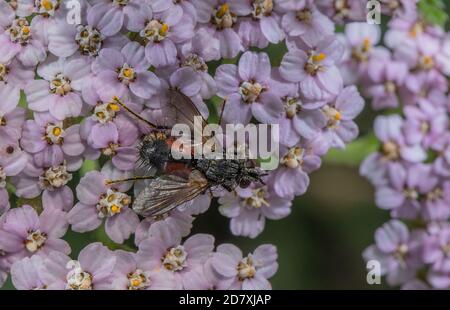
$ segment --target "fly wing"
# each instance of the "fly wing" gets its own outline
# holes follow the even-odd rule
[[[164,175],[155,179],[144,189],[141,192],[136,198],[133,205],[133,210],[137,213],[145,217],[150,217],[162,215],[168,212],[174,208],[184,203],[193,199],[204,192],[210,185],[201,172],[194,170],[186,178],[175,175]]]
[[[168,104],[161,109],[171,127],[172,127],[176,124],[184,124],[188,125],[192,133],[197,132],[201,134],[204,132],[204,128],[209,124],[204,118],[201,113],[190,98],[177,90],[170,89],[168,92]],[[208,143],[208,146],[202,151],[214,150],[221,151],[223,143],[221,143],[217,136],[210,137],[204,136],[202,138],[201,145],[197,144],[200,142],[192,141],[192,137],[189,138],[190,145],[194,147],[201,147]],[[194,117],[200,117],[202,122],[194,122]],[[194,153],[196,150],[192,150]]]
[[[176,124],[185,124],[189,126],[192,131],[197,130],[202,133],[204,127],[207,125],[207,122],[202,115],[191,99],[187,96],[177,90],[169,89],[167,94],[168,100],[167,105],[162,107],[162,111],[166,120],[167,124],[164,125],[171,128]],[[195,124],[194,121],[195,117],[200,117],[201,121],[199,124]]]

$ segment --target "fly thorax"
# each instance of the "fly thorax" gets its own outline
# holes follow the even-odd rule
[[[240,281],[244,281],[245,279],[249,279],[253,278],[256,273],[256,269],[253,258],[251,254],[249,254],[249,255],[241,260],[238,264],[237,269],[238,273],[238,277]]]
[[[83,270],[79,262],[77,261],[70,261],[73,267],[71,271],[66,275],[66,290],[93,290],[93,278],[91,274]]]
[[[75,39],[79,47],[81,54],[89,56],[97,56],[102,46],[103,41],[103,37],[99,31],[91,26],[87,25],[88,26],[80,25],[77,28],[77,33]]]
[[[165,255],[162,259],[162,263],[165,268],[170,271],[180,271],[184,269],[187,265],[186,261],[187,259],[187,252],[185,251],[183,246],[179,245],[179,246],[171,248],[167,251]]]
[[[61,188],[67,184],[68,182],[72,180],[72,174],[67,171],[67,166],[65,162],[63,164],[55,166],[45,169],[43,174],[39,178],[39,184],[42,189],[46,189],[52,191]]]
[[[236,22],[237,20],[237,15],[234,13],[230,11],[230,6],[226,3],[224,3],[216,8],[216,10],[214,10],[213,15],[211,19],[211,23],[216,26],[217,30],[222,30],[228,28],[232,28]]]
[[[119,105],[116,103],[110,102],[112,103],[101,103],[96,106],[94,110],[93,117],[96,121],[102,124],[109,123],[107,122],[113,121],[117,113],[120,109]]]
[[[23,45],[24,45],[28,44],[30,39],[31,39],[31,29],[28,21],[24,18],[16,18],[10,27],[6,29],[6,33],[8,33],[10,37],[11,42],[16,43]]]
[[[45,134],[44,138],[49,145],[57,144],[58,145],[62,144],[64,140],[65,132],[63,128],[63,122],[59,122],[55,124],[50,123],[46,125],[45,130]]]
[[[128,274],[127,276],[128,282],[128,289],[131,290],[140,290],[148,288],[151,284],[150,280],[141,269],[138,269],[133,272]]]
[[[98,213],[99,218],[111,217],[122,212],[126,207],[127,209],[131,202],[131,197],[124,193],[116,191],[112,189],[108,189],[107,193],[102,196],[100,200],[96,206]]]
[[[25,247],[30,253],[34,253],[42,247],[45,243],[47,239],[47,235],[44,233],[40,232],[40,230],[36,230],[34,231],[29,231],[27,237],[24,242],[25,246]]]
[[[299,167],[303,164],[303,159],[305,151],[303,148],[299,147],[294,147],[289,149],[287,153],[281,160],[281,164],[288,168],[295,169]]]
[[[253,7],[252,14],[253,18],[256,19],[260,19],[265,16],[270,16],[273,10],[273,0],[253,0],[252,7]]]
[[[168,24],[163,22],[164,21],[154,19],[148,22],[143,30],[140,31],[140,36],[148,40],[149,41],[157,43],[163,41],[167,36],[169,32],[169,28],[170,28]]]

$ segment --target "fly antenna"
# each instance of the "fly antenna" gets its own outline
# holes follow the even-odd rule
[[[132,115],[139,120],[145,123],[149,126],[153,128],[154,128],[158,127],[154,124],[145,119],[141,116],[129,108],[116,96],[113,99],[114,103],[116,103],[126,111]]]

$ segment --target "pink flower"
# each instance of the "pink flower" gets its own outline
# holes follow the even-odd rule
[[[14,59],[14,60],[2,63],[0,61],[0,97],[6,102],[1,105],[9,104],[16,105],[19,101],[20,95],[20,91],[24,89],[26,84],[30,81],[34,79],[34,69],[28,69],[25,67],[18,61]],[[7,113],[0,108],[0,115]]]
[[[416,231],[411,235],[406,225],[399,221],[395,220],[391,220],[378,229],[375,234],[375,245],[370,246],[364,251],[363,256],[366,261],[373,260],[377,260],[381,265],[381,275],[387,275],[387,280],[390,285],[397,285],[408,282],[414,278],[418,268],[422,266],[421,258],[419,254],[421,250],[420,243],[424,236],[423,231]]]
[[[26,257],[14,263],[11,268],[11,276],[12,282],[15,288],[19,290],[37,290],[46,289],[47,285],[42,279],[40,275],[42,271],[43,265],[43,259],[39,256],[36,255],[29,258]]]
[[[329,141],[331,147],[344,149],[346,145],[357,137],[359,132],[358,127],[353,120],[360,114],[364,107],[364,100],[359,93],[355,86],[348,86],[341,91],[341,92],[333,102],[322,107],[322,111],[328,120],[324,134],[326,139]]]
[[[37,112],[49,112],[52,116],[61,121],[69,117],[75,117],[80,116],[83,104],[80,94],[84,80],[90,73],[90,69],[87,63],[84,59],[78,58],[67,60],[62,57],[55,61],[51,59],[45,63],[39,65],[37,72],[43,79],[30,81],[25,90],[30,109]]]
[[[139,245],[141,241],[145,240],[155,234],[158,234],[160,224],[154,225],[152,224],[159,223],[163,223],[166,225],[173,235],[179,235],[183,237],[188,236],[191,232],[192,224],[195,218],[185,212],[182,212],[177,209],[174,209],[165,215],[163,219],[146,218],[142,220],[136,229],[135,234],[135,244]]]
[[[136,31],[136,25],[146,17],[141,13],[147,9],[148,9],[148,5],[146,1],[132,0],[123,2],[117,1],[101,0],[95,2],[93,6],[89,8],[87,17],[88,21],[97,21],[97,27],[100,32],[106,36],[112,36],[118,33],[124,27],[129,30]]]
[[[1,18],[0,25],[4,30],[0,35],[0,63],[5,63],[10,61],[15,57],[25,66],[35,66],[40,62],[44,61],[46,57],[46,50],[43,43],[36,34],[37,30],[35,27],[33,22],[30,24],[27,19],[15,16],[15,12],[9,4],[3,0],[1,0],[0,5]]]
[[[91,132],[87,138],[87,143],[95,150],[95,154],[92,154],[91,158],[96,159],[101,155],[111,158],[112,162],[117,169],[124,170],[133,170],[138,159],[138,152],[136,146],[138,142],[138,129],[134,123],[127,117],[123,115],[119,115],[114,120],[114,122],[110,122],[97,126],[93,126]]]
[[[235,193],[227,193],[219,199],[220,206],[219,210],[222,215],[231,218],[230,223],[230,230],[234,235],[255,238],[263,231],[266,218],[274,220],[278,220],[288,216],[291,211],[292,197],[279,197],[270,187],[253,185],[245,189],[237,188]]]
[[[281,23],[283,27],[289,36],[299,36],[307,43],[313,45],[328,36],[333,35],[334,31],[334,23],[326,16],[319,11],[313,1],[307,0],[309,1],[292,1],[292,5],[287,13],[283,15]]]
[[[19,96],[20,90],[15,91],[8,85],[1,85],[0,81],[0,98],[3,98],[0,102],[0,135],[3,137],[7,137],[13,139],[19,139],[22,134],[22,127],[25,121],[25,114],[26,112],[23,108],[17,107],[19,100]]]
[[[49,27],[48,32],[48,48],[51,53],[59,57],[69,57],[75,54],[79,56],[81,55],[89,61],[98,56],[99,53],[102,48],[115,48],[119,50],[128,42],[128,39],[120,33],[113,36],[107,36],[104,34],[97,28],[102,16],[90,15],[87,21],[82,21],[82,24],[78,25],[69,25],[64,19],[58,20]]]
[[[197,234],[190,237],[181,245],[181,237],[170,233],[166,226],[156,223],[160,228],[160,234],[152,236],[139,244],[139,249],[137,253],[137,261],[144,270],[152,270],[156,269],[165,270],[172,273],[174,277],[173,284],[177,289],[206,289],[211,286],[205,279],[203,275],[203,265],[214,248],[214,240],[213,236],[205,234]]]
[[[144,99],[148,99],[154,95],[160,86],[160,82],[157,76],[148,70],[150,66],[145,57],[145,48],[136,42],[129,42],[119,53],[116,49],[107,48],[103,49],[92,65],[92,72],[97,75],[98,90],[101,97],[106,88],[113,88],[117,96],[122,97],[130,92],[134,95]]]
[[[276,123],[281,116],[283,111],[283,106],[279,97],[271,90],[271,70],[269,57],[264,53],[245,52],[242,56],[239,62],[239,66],[228,64],[222,65],[217,69],[215,78],[217,83],[219,97],[226,98],[225,108],[223,117],[225,122],[247,124],[253,116],[259,121],[263,123]]]
[[[72,180],[72,175],[70,171],[78,170],[82,163],[75,163],[74,167],[69,162],[65,161],[49,167],[43,167],[37,166],[32,157],[28,155],[28,162],[25,169],[18,175],[13,177],[12,182],[16,187],[16,191],[15,193],[18,197],[31,198],[35,198],[42,194],[42,200],[44,208],[54,208],[62,210],[69,210],[73,205],[73,193],[69,186],[67,186],[68,182]]]
[[[246,1],[238,0],[231,0],[227,1],[223,0],[209,0],[206,2],[197,0],[193,3],[197,10],[197,19],[199,24],[201,24],[198,29],[205,29],[205,35],[208,37],[218,39],[220,43],[220,55],[224,58],[234,58],[243,48],[241,40],[236,30],[236,24],[239,16],[247,15],[248,9],[248,4]]]
[[[116,264],[114,270],[114,289],[125,290],[171,290],[176,288],[173,273],[165,269],[155,270],[157,269],[148,270],[141,266],[137,259],[136,254],[119,250],[115,252],[116,260]]]
[[[277,44],[284,39],[285,34],[280,25],[281,17],[274,10],[274,5],[273,1],[261,0],[246,0],[242,2],[247,3],[247,7],[240,10],[240,14],[251,16],[249,17],[239,19],[239,26],[238,33],[241,38],[245,47],[254,46],[259,48],[263,48],[267,47],[269,43]]]
[[[177,53],[177,46],[192,38],[194,34],[194,24],[191,18],[186,15],[174,15],[170,10],[153,14],[150,10],[146,11],[146,19],[141,21],[138,27],[140,37],[146,41],[145,53],[146,57],[150,64],[156,67],[162,67],[176,63]]]
[[[215,288],[220,289],[267,290],[272,288],[268,280],[274,275],[278,268],[277,258],[278,257],[276,248],[272,245],[267,244],[257,247],[254,252],[246,257],[244,257],[240,249],[231,244],[222,244],[217,247],[217,250],[207,262],[205,268],[205,272],[208,278],[211,278],[215,284]]]
[[[24,126],[21,142],[21,146],[29,153],[33,155],[35,162],[42,163],[43,166],[50,166],[55,165],[61,162],[65,159],[70,159],[70,157],[80,157],[85,149],[80,136],[80,125],[73,125],[68,128],[64,128],[64,123],[54,118],[48,113],[34,113],[34,120],[27,120]]]
[[[47,256],[53,251],[57,251],[65,254],[69,254],[71,250],[69,244],[65,241],[61,239],[67,231],[68,224],[65,218],[65,212],[55,209],[46,209],[39,215],[31,206],[26,205],[12,209],[6,213],[0,225],[0,232],[2,236],[0,240],[0,248],[6,252],[15,255],[15,260],[19,260],[24,257],[29,257],[34,255]]]
[[[333,36],[329,36],[324,39],[315,46],[309,46],[299,41],[294,41],[290,48],[290,52],[285,55],[280,66],[280,74],[285,80],[296,83],[300,83],[300,90],[307,99],[319,101],[328,99],[334,95],[337,95],[342,88],[343,82],[341,75],[336,65],[340,61],[344,51],[343,45]]]
[[[367,13],[366,8],[367,3],[359,0],[348,0],[344,1],[340,0],[316,0],[315,3],[323,13],[329,17],[334,21],[340,24],[347,21],[365,21]]]
[[[320,167],[321,161],[319,157],[314,154],[311,154],[309,150],[299,145],[288,148],[284,147],[280,149],[281,158],[280,159],[280,167],[271,175],[271,179],[273,182],[273,187],[276,194],[281,197],[299,196],[305,193],[309,184],[309,178],[308,174]]]
[[[116,265],[116,258],[114,253],[100,243],[96,242],[88,245],[79,253],[77,260],[73,260],[69,257],[61,253],[53,252],[43,260],[43,269],[39,277],[47,284],[47,289],[52,290],[108,290],[113,289],[114,275],[114,269]]]
[[[68,220],[74,231],[83,232],[94,230],[105,220],[105,229],[108,236],[117,243],[123,243],[133,233],[134,233],[139,222],[138,216],[130,208],[132,202],[131,197],[125,194],[132,184],[126,183],[115,186],[110,186],[106,184],[106,180],[128,177],[126,174],[115,169],[110,164],[103,167],[102,172],[93,171],[88,173],[81,179],[79,184],[76,189],[79,201],[68,214]]]

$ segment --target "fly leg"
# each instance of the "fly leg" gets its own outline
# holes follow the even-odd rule
[[[154,124],[145,119],[141,116],[135,112],[133,111],[122,102],[118,97],[114,97],[113,99],[115,103],[116,103],[126,111],[132,115],[139,120],[145,123],[150,127],[152,128],[156,128],[157,126]]]
[[[227,98],[224,98],[222,101],[221,114],[220,112],[218,124],[220,126],[222,126],[222,120],[225,108],[226,102],[227,102]]]

